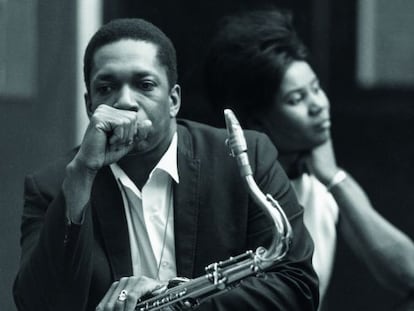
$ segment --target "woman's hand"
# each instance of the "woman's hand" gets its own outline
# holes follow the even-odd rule
[[[307,165],[311,173],[315,175],[318,180],[325,185],[328,185],[332,179],[339,169],[337,165],[332,143],[332,139],[328,139],[326,142],[318,146],[312,150],[306,160]]]

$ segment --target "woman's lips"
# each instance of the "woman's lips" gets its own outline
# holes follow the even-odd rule
[[[330,129],[331,125],[331,123],[330,119],[325,119],[327,120],[324,120],[316,124],[315,128],[319,130],[326,130]]]

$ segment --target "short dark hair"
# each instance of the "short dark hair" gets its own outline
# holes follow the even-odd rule
[[[125,39],[131,39],[149,42],[155,44],[158,48],[158,56],[160,63],[166,67],[168,81],[171,86],[177,83],[177,68],[176,51],[170,39],[157,27],[151,23],[145,20],[137,18],[124,18],[120,19],[115,19],[104,25],[92,36],[86,48],[84,56],[84,65],[83,69],[84,73],[84,79],[86,87],[89,91],[90,75],[94,55],[99,48],[105,45]]]
[[[218,30],[212,40],[206,56],[204,67],[204,79],[207,96],[215,109],[233,108],[239,113],[240,117],[247,116],[257,109],[268,107],[273,102],[274,96],[278,91],[285,71],[293,60],[307,60],[308,54],[307,49],[298,37],[292,25],[292,18],[290,12],[273,9],[269,10],[257,10],[240,13],[222,18],[217,25]]]

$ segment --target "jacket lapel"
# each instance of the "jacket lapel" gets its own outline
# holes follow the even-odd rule
[[[199,204],[199,193],[200,159],[194,159],[190,133],[183,126],[178,126],[178,139],[177,162],[180,181],[174,188],[174,212],[175,244],[177,276],[193,277],[196,245]],[[96,212],[101,234],[111,267],[113,279],[117,280],[124,276],[133,275],[130,249],[128,228],[121,194],[115,179],[109,167],[104,167],[96,177],[91,198],[92,207]]]
[[[103,167],[96,177],[92,192],[91,201],[92,207],[96,212],[101,234],[103,238],[104,244],[112,271],[112,276],[115,281],[124,276],[130,276],[133,274],[132,267],[128,228],[121,194],[115,179],[109,167]]]
[[[179,177],[179,184],[174,187],[174,215],[175,237],[175,246],[176,258],[177,276],[193,277],[196,245],[198,217],[199,203],[199,189],[200,159],[193,159],[191,136],[185,128],[178,126],[178,144],[177,157]]]

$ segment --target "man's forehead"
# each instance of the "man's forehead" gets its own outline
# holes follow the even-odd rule
[[[158,56],[158,52],[159,48],[155,43],[147,41],[135,39],[126,38],[111,42],[110,42],[99,47],[94,53],[93,58],[95,60],[99,57],[105,56],[107,57],[109,56],[113,58],[121,57],[128,54],[131,56],[139,55],[141,56],[145,55],[155,57],[153,56]]]
[[[140,40],[124,39],[104,45],[97,49],[92,60],[92,72],[95,72],[104,68],[111,68],[111,66],[118,66],[118,68],[124,68],[130,66],[137,68],[141,67],[156,68],[162,67],[159,61],[158,54],[158,47],[155,43]]]

